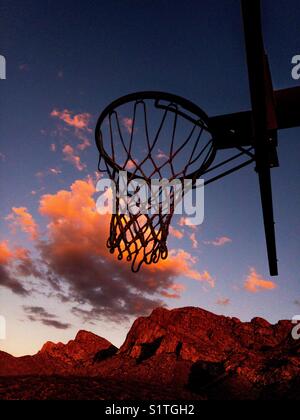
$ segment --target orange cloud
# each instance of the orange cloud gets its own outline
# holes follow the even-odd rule
[[[211,275],[206,271],[202,273],[197,270],[193,268],[197,261],[191,254],[181,249],[177,250],[170,250],[168,259],[164,260],[161,260],[158,264],[146,266],[146,269],[150,271],[160,272],[169,271],[173,272],[173,275],[178,276],[183,276],[200,282],[204,282],[208,284],[213,288],[215,286],[215,282]]]
[[[168,259],[155,264],[143,266],[138,276],[131,273],[130,264],[126,260],[118,261],[115,255],[111,255],[106,246],[106,241],[109,235],[110,215],[100,215],[97,211],[94,197],[95,189],[93,182],[78,180],[72,185],[70,190],[62,190],[52,195],[44,195],[40,202],[40,213],[49,219],[47,237],[40,245],[40,250],[44,261],[48,267],[48,271],[65,283],[70,291],[69,299],[76,302],[86,302],[93,308],[88,316],[98,317],[102,315],[110,317],[133,315],[139,315],[147,312],[151,309],[163,303],[154,296],[163,296],[171,298],[178,298],[184,289],[173,281],[181,276],[213,285],[211,277],[204,273],[200,273],[195,269],[196,259],[183,250],[171,250]]]
[[[86,165],[85,164],[81,162],[81,158],[78,155],[77,156],[73,147],[69,145],[65,145],[63,149],[64,159],[66,161],[70,163],[74,166],[75,166],[78,171],[83,171],[86,167]]]
[[[32,275],[35,276],[40,274],[34,265],[30,257],[30,251],[20,248],[10,249],[7,241],[0,241],[0,287],[4,287],[10,290],[14,293],[19,295],[26,296],[30,293],[25,288],[22,282],[18,278],[20,275],[22,278],[27,277]]]
[[[176,229],[171,226],[170,225],[169,230],[170,235],[171,235],[178,239],[182,239],[184,235],[183,232],[180,231]]]
[[[10,261],[13,256],[13,254],[9,248],[8,245],[7,241],[3,241],[1,242],[0,243],[0,264],[2,265],[6,264]]]
[[[38,228],[37,224],[33,218],[33,217],[28,211],[26,207],[18,207],[20,208],[13,207],[12,209],[12,213],[9,214],[6,218],[11,224],[12,229],[14,230],[19,229],[24,232],[27,233],[32,240],[37,239],[38,235]]]
[[[228,237],[224,236],[222,237],[215,239],[217,240],[209,241],[204,241],[204,243],[208,245],[212,245],[218,247],[224,246],[225,244],[230,243],[233,241]]]
[[[165,291],[161,292],[161,294],[162,296],[170,299],[178,299],[181,297],[181,293],[185,291],[186,289],[186,287],[184,285],[180,284],[174,284],[168,288],[171,290],[173,290],[173,292],[174,293]]]
[[[62,121],[69,126],[80,130],[88,129],[91,117],[92,116],[88,113],[83,113],[75,114],[71,111],[67,109],[60,111],[56,109],[55,109],[49,114],[53,117],[57,118]]]
[[[210,287],[213,288],[215,287],[215,280],[208,271],[204,271],[203,273],[198,273],[198,278],[195,280],[198,280],[202,282],[207,282]]]
[[[256,272],[255,268],[251,268],[244,285],[245,290],[246,290],[252,293],[256,293],[263,290],[274,290],[277,286],[274,282],[264,279],[261,275]]]

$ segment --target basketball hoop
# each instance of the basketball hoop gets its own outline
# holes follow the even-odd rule
[[[164,212],[163,203],[159,203],[158,211],[154,214],[138,211],[134,214],[130,213],[123,214],[120,210],[120,201],[119,178],[121,172],[127,171],[128,183],[134,180],[144,180],[150,188],[152,179],[173,181],[178,180],[182,183],[187,179],[191,180],[193,185],[208,169],[214,160],[216,153],[216,148],[213,131],[210,127],[209,118],[198,106],[187,100],[175,95],[159,92],[139,92],[122,97],[107,107],[100,116],[96,128],[96,142],[99,152],[99,170],[107,174],[117,187],[116,213],[111,216],[110,230],[107,246],[112,254],[116,252],[120,261],[124,258],[131,263],[132,272],[138,272],[143,263],[148,264],[156,263],[167,258],[168,254],[167,241],[170,223],[177,203],[183,197],[184,189],[181,196],[177,196],[172,188],[169,193],[170,205],[168,214]],[[128,203],[129,207],[139,187],[135,191],[128,195]],[[159,189],[156,198],[157,202],[162,191]],[[145,206],[149,209],[152,203],[148,201]]]

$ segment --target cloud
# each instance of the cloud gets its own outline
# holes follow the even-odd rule
[[[185,227],[185,226],[196,230],[197,228],[197,226],[192,223],[190,219],[185,217],[181,217],[178,223],[179,226],[184,227]]]
[[[19,65],[19,70],[22,72],[28,72],[30,69],[29,65],[25,63],[23,63]]]
[[[158,159],[163,159],[168,160],[169,158],[169,156],[161,150],[159,149],[157,154],[156,157]]]
[[[213,288],[215,287],[215,280],[208,271],[204,271],[203,273],[198,273],[198,277],[195,279],[202,282],[207,282],[210,287]]]
[[[221,298],[217,300],[216,303],[218,305],[222,306],[226,306],[230,305],[230,299],[228,298]]]
[[[196,234],[193,232],[190,236],[190,241],[191,239],[193,249],[197,249],[199,245],[198,240],[196,238]]]
[[[0,264],[6,264],[10,261],[13,256],[13,254],[11,250],[9,249],[7,241],[4,241],[0,242]]]
[[[131,118],[126,118],[126,117],[122,119],[122,124],[130,135],[131,133],[132,135],[133,121]]]
[[[6,218],[10,223],[11,228],[15,232],[18,228],[23,232],[27,233],[30,239],[35,240],[38,236],[38,227],[32,215],[28,211],[26,207],[18,207],[20,208],[13,207],[11,212]]]
[[[63,330],[67,329],[71,327],[71,324],[67,323],[63,323],[57,320],[57,316],[48,312],[43,308],[42,307],[30,306],[23,306],[23,308],[26,314],[28,319],[33,322],[39,322],[46,326],[54,327],[54,328]]]
[[[50,114],[50,116],[57,119],[64,124],[63,128],[58,126],[58,132],[61,133],[61,131],[67,131],[72,128],[75,136],[81,143],[76,146],[79,151],[83,151],[87,148],[91,146],[90,136],[93,130],[89,127],[92,116],[88,113],[79,113],[77,114],[67,109],[61,111],[54,109]]]
[[[85,315],[94,318],[125,319],[129,316],[136,316],[147,313],[157,306],[164,305],[159,296],[180,294],[180,288],[174,286],[175,279],[180,276],[211,284],[212,280],[209,276],[199,273],[194,268],[196,261],[190,254],[182,250],[171,250],[169,258],[156,264],[143,267],[138,276],[133,274],[127,261],[118,261],[115,255],[111,255],[106,247],[106,243],[109,233],[110,215],[101,215],[97,212],[94,198],[95,188],[91,181],[78,180],[72,185],[70,190],[62,190],[54,194],[43,195],[40,202],[40,214],[49,219],[47,237],[38,244],[43,260],[53,277],[61,280],[68,292],[64,294],[64,298],[75,305],[88,305],[89,309],[85,311]]]
[[[81,160],[80,156],[76,155],[75,151],[73,147],[69,145],[65,145],[63,149],[64,159],[66,161],[70,163],[79,171],[83,171],[86,167],[86,165],[85,164],[81,162]]]
[[[229,237],[223,236],[211,241],[205,241],[203,242],[207,245],[212,245],[218,247],[224,246],[224,245],[232,242],[232,241]]]
[[[185,291],[186,289],[186,287],[184,285],[180,284],[173,284],[170,288],[173,292],[164,291],[162,292],[161,293],[162,296],[171,299],[178,299],[181,297],[181,293]]]
[[[42,320],[40,321],[43,325],[53,327],[57,329],[64,330],[69,329],[72,325],[68,323],[63,323],[59,321],[55,320],[44,319],[40,319]]]
[[[83,151],[89,147],[90,147],[91,143],[89,139],[84,136],[78,136],[78,139],[79,137],[81,141],[82,139],[82,143],[80,143],[77,147],[78,150]]]
[[[48,318],[55,319],[56,317],[56,315],[51,314],[47,312],[44,308],[40,307],[32,306],[23,306],[24,311],[28,314],[31,315]]]
[[[51,168],[50,167],[49,172],[54,175],[58,175],[62,173],[62,171],[60,169],[56,168]]]
[[[35,174],[36,178],[37,177],[40,182],[43,181],[44,178],[50,175],[54,175],[56,176],[62,174],[62,172],[60,168],[54,167],[55,168],[50,168],[43,171],[40,171]]]
[[[57,148],[56,144],[54,143],[53,142],[50,146],[50,151],[52,152],[56,152]]]
[[[18,252],[10,249],[8,245],[7,241],[2,241],[0,244],[0,287],[4,287],[10,290],[14,293],[21,296],[27,296],[29,293],[25,288],[21,282],[19,281],[14,273],[14,266],[15,262],[20,263],[20,254],[18,257]]]
[[[244,289],[252,293],[256,293],[261,291],[264,290],[274,290],[277,286],[274,282],[264,279],[261,275],[256,272],[255,268],[251,268],[250,271],[249,275],[248,275],[244,284]]]
[[[300,300],[296,300],[295,299],[294,304],[300,306]]]
[[[111,255],[106,246],[110,225],[110,215],[100,215],[96,209],[95,185],[91,177],[84,180],[76,180],[69,189],[60,190],[54,194],[47,194],[40,197],[39,208],[40,215],[47,219],[46,231],[40,236],[36,224],[25,207],[13,210],[10,221],[14,222],[17,214],[17,222],[34,240],[35,251],[40,254],[36,260],[32,259],[29,250],[20,247],[11,249],[5,241],[1,242],[0,255],[0,285],[24,296],[37,292],[35,289],[27,290],[24,286],[24,279],[31,276],[38,280],[43,286],[47,285],[47,293],[71,304],[76,309],[76,314],[89,320],[106,319],[121,321],[137,316],[147,314],[156,307],[165,305],[162,298],[178,299],[185,288],[177,279],[182,277],[214,286],[214,280],[207,272],[199,273],[195,266],[198,261],[191,254],[181,249],[170,250],[168,259],[155,264],[143,266],[138,276],[131,273],[131,265],[125,260],[119,262],[115,255]],[[33,313],[27,314],[45,324],[67,329],[67,324],[58,325],[59,321],[42,312],[40,307],[31,307]],[[35,285],[34,281],[30,279],[30,284]]]
[[[184,237],[184,233],[176,229],[171,226],[169,228],[169,234],[178,239],[182,239]]]
[[[34,260],[31,258],[31,254],[29,250],[25,248],[21,247],[16,247],[14,250],[14,258],[15,260],[14,267],[16,275],[23,277],[27,277],[32,276],[37,278],[41,278],[42,274]]]
[[[6,156],[2,153],[0,153],[0,161],[4,162],[6,160]]]
[[[91,116],[89,113],[83,113],[75,114],[71,111],[67,109],[60,111],[56,109],[55,109],[49,114],[53,117],[57,118],[62,121],[67,125],[74,128],[81,130],[88,129]]]
[[[133,170],[131,169],[135,169],[137,168],[137,164],[132,160],[129,160],[126,165],[125,169],[128,171]]]

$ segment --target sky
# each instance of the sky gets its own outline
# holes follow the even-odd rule
[[[299,261],[300,209],[299,180],[300,128],[279,132],[279,152],[280,167],[273,170],[272,175],[279,262],[279,277],[269,277],[257,176],[252,166],[205,188],[205,222],[196,228],[187,225],[184,218],[174,217],[168,243],[170,254],[168,260],[153,266],[147,266],[138,274],[132,274],[128,263],[119,261],[106,250],[109,217],[96,213],[96,190],[98,154],[94,141],[94,130],[99,113],[113,100],[128,93],[143,90],[160,90],[183,96],[199,105],[210,116],[250,110],[250,103],[240,6],[237,0],[187,1],[171,0],[113,0],[109,2],[75,0],[69,1],[2,0],[0,6],[0,52],[7,60],[7,80],[0,80],[0,315],[6,319],[8,337],[0,342],[0,349],[17,356],[36,353],[46,341],[66,342],[74,337],[79,329],[87,329],[120,346],[136,316],[148,315],[155,306],[164,305],[169,307],[198,306],[218,314],[237,317],[247,322],[257,315],[276,323],[280,319],[290,319],[300,311]],[[272,0],[262,0],[265,44],[269,57],[275,90],[300,85],[291,76],[293,55],[300,54],[299,30],[300,10],[297,0]]]

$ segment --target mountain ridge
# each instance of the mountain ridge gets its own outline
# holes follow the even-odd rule
[[[88,378],[92,378],[101,389],[98,396],[104,395],[108,390],[103,388],[103,381],[111,383],[111,390],[123,398],[138,398],[145,395],[149,398],[156,398],[160,395],[166,398],[227,398],[231,399],[252,398],[278,398],[282,395],[300,398],[300,349],[299,342],[292,339],[291,332],[294,325],[289,321],[281,321],[273,325],[261,318],[256,317],[249,322],[242,322],[238,319],[214,314],[199,308],[187,307],[170,310],[163,308],[156,308],[149,316],[137,318],[130,329],[122,346],[118,349],[107,340],[87,331],[79,331],[75,338],[67,343],[46,343],[36,355],[16,358],[0,351],[0,381],[13,381],[13,377],[30,376],[32,381],[37,381],[37,375],[49,378],[45,382],[56,376],[73,383],[74,377],[88,385]]]

